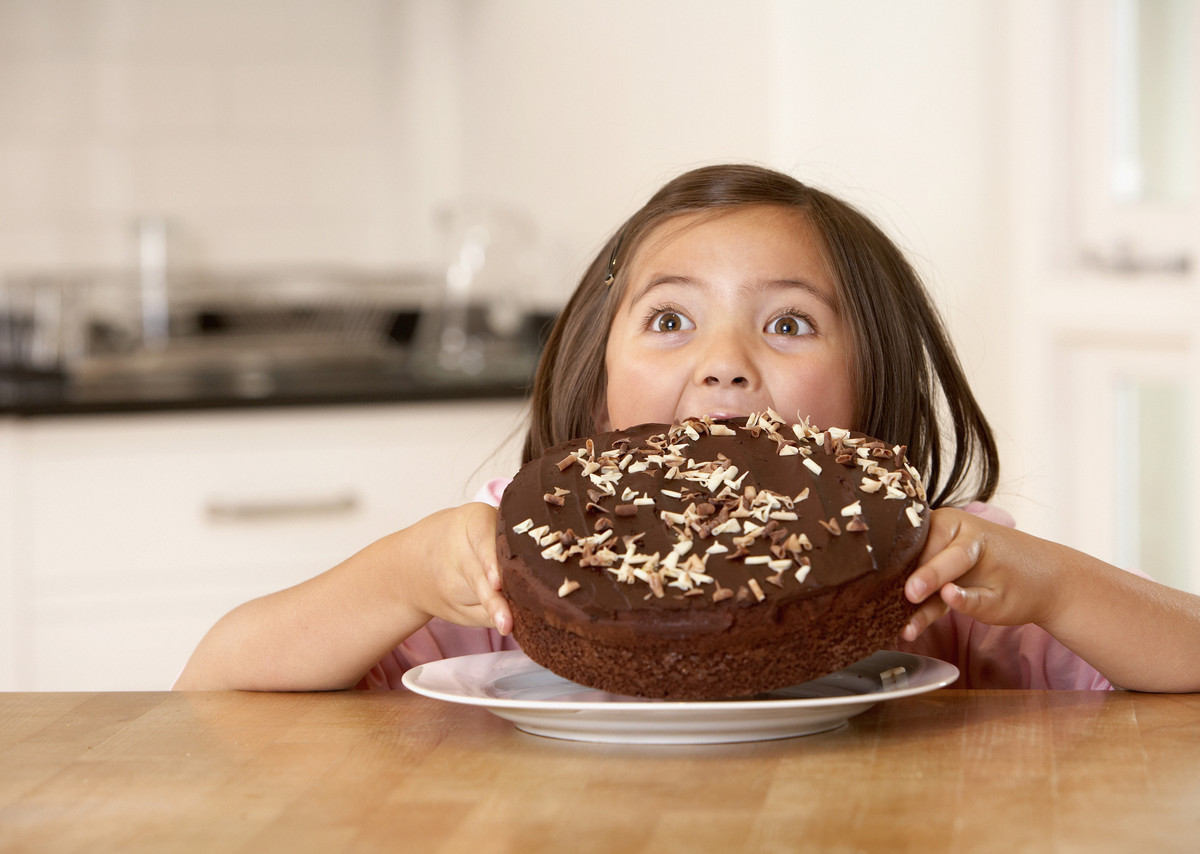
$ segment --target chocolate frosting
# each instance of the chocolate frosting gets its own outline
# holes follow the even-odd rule
[[[552,622],[643,626],[651,615],[658,634],[726,631],[748,609],[774,609],[870,575],[903,571],[913,563],[925,540],[928,512],[919,475],[905,460],[903,449],[848,430],[818,430],[807,424],[788,424],[769,411],[743,419],[691,420],[676,425],[650,424],[563,443],[523,467],[506,490],[501,503],[498,534],[503,565],[521,564],[532,577],[519,588],[537,590],[540,607]]]

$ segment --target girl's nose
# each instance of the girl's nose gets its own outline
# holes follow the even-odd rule
[[[749,387],[749,380],[743,376],[735,376],[728,382],[735,386]],[[704,384],[712,386],[720,386],[725,383],[721,378],[713,375],[709,375],[704,380]]]
[[[751,355],[740,341],[724,338],[713,342],[704,352],[696,367],[696,379],[706,386],[713,387],[731,387],[746,390],[756,387],[759,381],[759,375]]]

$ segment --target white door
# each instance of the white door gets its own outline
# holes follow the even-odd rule
[[[1200,593],[1200,551],[1192,542],[1200,524],[1200,503],[1191,484],[1192,433],[1200,421],[1200,215],[1197,189],[1200,155],[1200,5],[1192,0],[1036,0],[1012,6],[1009,101],[1016,348],[1013,400],[1030,415],[1018,428],[1028,477],[1024,491],[1035,511],[1025,528],[1120,565],[1135,566],[1164,582]]]

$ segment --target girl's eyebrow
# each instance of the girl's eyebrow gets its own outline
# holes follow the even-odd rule
[[[774,279],[742,285],[742,291],[763,290],[782,290],[799,289],[817,299],[834,313],[840,313],[839,303],[836,296],[831,296],[810,281],[803,279],[785,278],[787,279]],[[689,276],[681,275],[664,275],[653,278],[631,296],[630,304],[635,304],[656,288],[663,285],[674,284],[692,287],[704,287],[704,282]]]

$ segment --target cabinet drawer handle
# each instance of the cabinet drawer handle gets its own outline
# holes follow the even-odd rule
[[[302,517],[348,515],[358,509],[360,502],[355,493],[343,493],[337,495],[302,498],[288,498],[253,500],[234,500],[214,499],[207,503],[207,518],[215,522],[240,522],[271,521]]]

